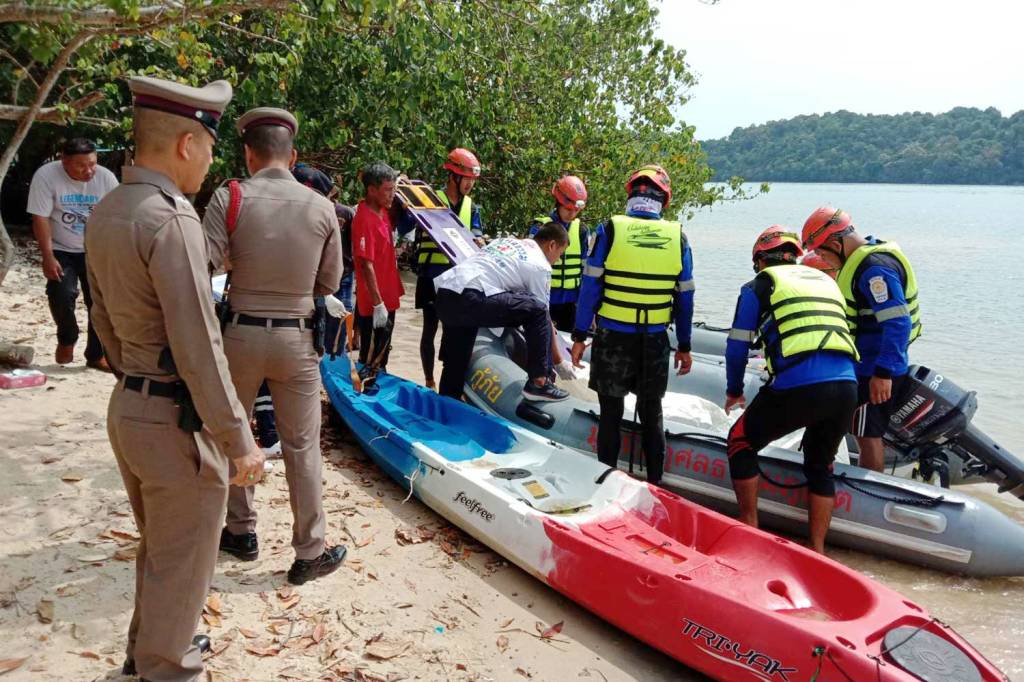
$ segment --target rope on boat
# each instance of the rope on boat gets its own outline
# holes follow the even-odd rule
[[[388,430],[386,434],[376,436],[369,441],[367,445],[372,445],[376,441],[382,439],[387,439],[393,433],[399,430],[398,428],[394,427]]]
[[[410,500],[413,494],[414,488],[414,483],[417,479],[421,473],[421,469],[418,463],[411,477],[407,476],[405,477],[409,482],[409,491],[406,497],[403,499],[402,504],[404,504]]]

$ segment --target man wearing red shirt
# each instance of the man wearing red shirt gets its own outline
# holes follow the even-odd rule
[[[362,178],[365,189],[364,199],[358,204],[352,224],[352,244],[356,275],[356,324],[362,341],[359,353],[359,363],[382,370],[386,368],[390,346],[390,333],[404,290],[398,271],[389,213],[394,197],[398,173],[384,162],[376,162],[363,169]],[[369,377],[377,372],[370,370]]]

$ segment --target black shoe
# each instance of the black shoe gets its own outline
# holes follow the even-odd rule
[[[211,641],[209,637],[205,635],[197,635],[193,638],[192,642],[199,650],[201,654],[205,654],[211,650]],[[127,657],[122,667],[122,675],[129,676],[136,676],[137,672],[134,659]]]
[[[224,527],[221,534],[219,549],[230,554],[243,561],[251,561],[257,559],[259,554],[259,548],[257,535],[252,532],[244,534],[232,534]]]
[[[331,574],[340,567],[346,557],[347,551],[346,547],[342,545],[327,548],[317,559],[307,560],[295,560],[288,572],[287,577],[288,582],[294,585],[301,585],[311,580]]]

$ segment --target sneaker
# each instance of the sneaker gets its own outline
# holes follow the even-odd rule
[[[327,548],[320,556],[311,560],[295,560],[287,574],[287,581],[294,585],[299,585],[334,572],[342,565],[348,550],[342,545]]]
[[[266,459],[278,459],[283,457],[281,441],[279,440],[270,446],[261,448],[264,454]]]
[[[258,539],[256,533],[252,532],[243,534],[232,534],[225,528],[222,530],[219,547],[220,550],[230,554],[243,561],[251,561],[258,558],[259,552]]]
[[[538,401],[557,402],[569,399],[569,393],[557,387],[551,382],[547,382],[541,386],[537,386],[533,381],[528,381],[523,389],[523,399],[531,401]]]

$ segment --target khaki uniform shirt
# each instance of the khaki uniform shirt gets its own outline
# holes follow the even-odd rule
[[[167,175],[140,167],[126,167],[123,174],[123,184],[105,196],[95,208],[89,220],[86,241],[88,278],[93,300],[91,319],[111,365],[125,374],[160,381],[185,381],[197,410],[221,451],[232,459],[248,455],[256,447],[246,414],[236,397],[224,354],[218,320],[214,312],[206,243],[199,218],[192,206]],[[158,367],[160,353],[169,346],[177,373]]]
[[[265,168],[241,183],[242,201],[235,229],[229,239],[226,223],[229,195],[228,186],[222,187],[215,192],[204,215],[203,225],[208,242],[211,270],[216,271],[222,267],[226,256],[231,259],[230,303],[232,311],[272,318],[305,318],[314,311],[313,297],[332,294],[338,289],[343,272],[342,251],[338,222],[332,202],[295,180],[290,171],[279,168]]]

